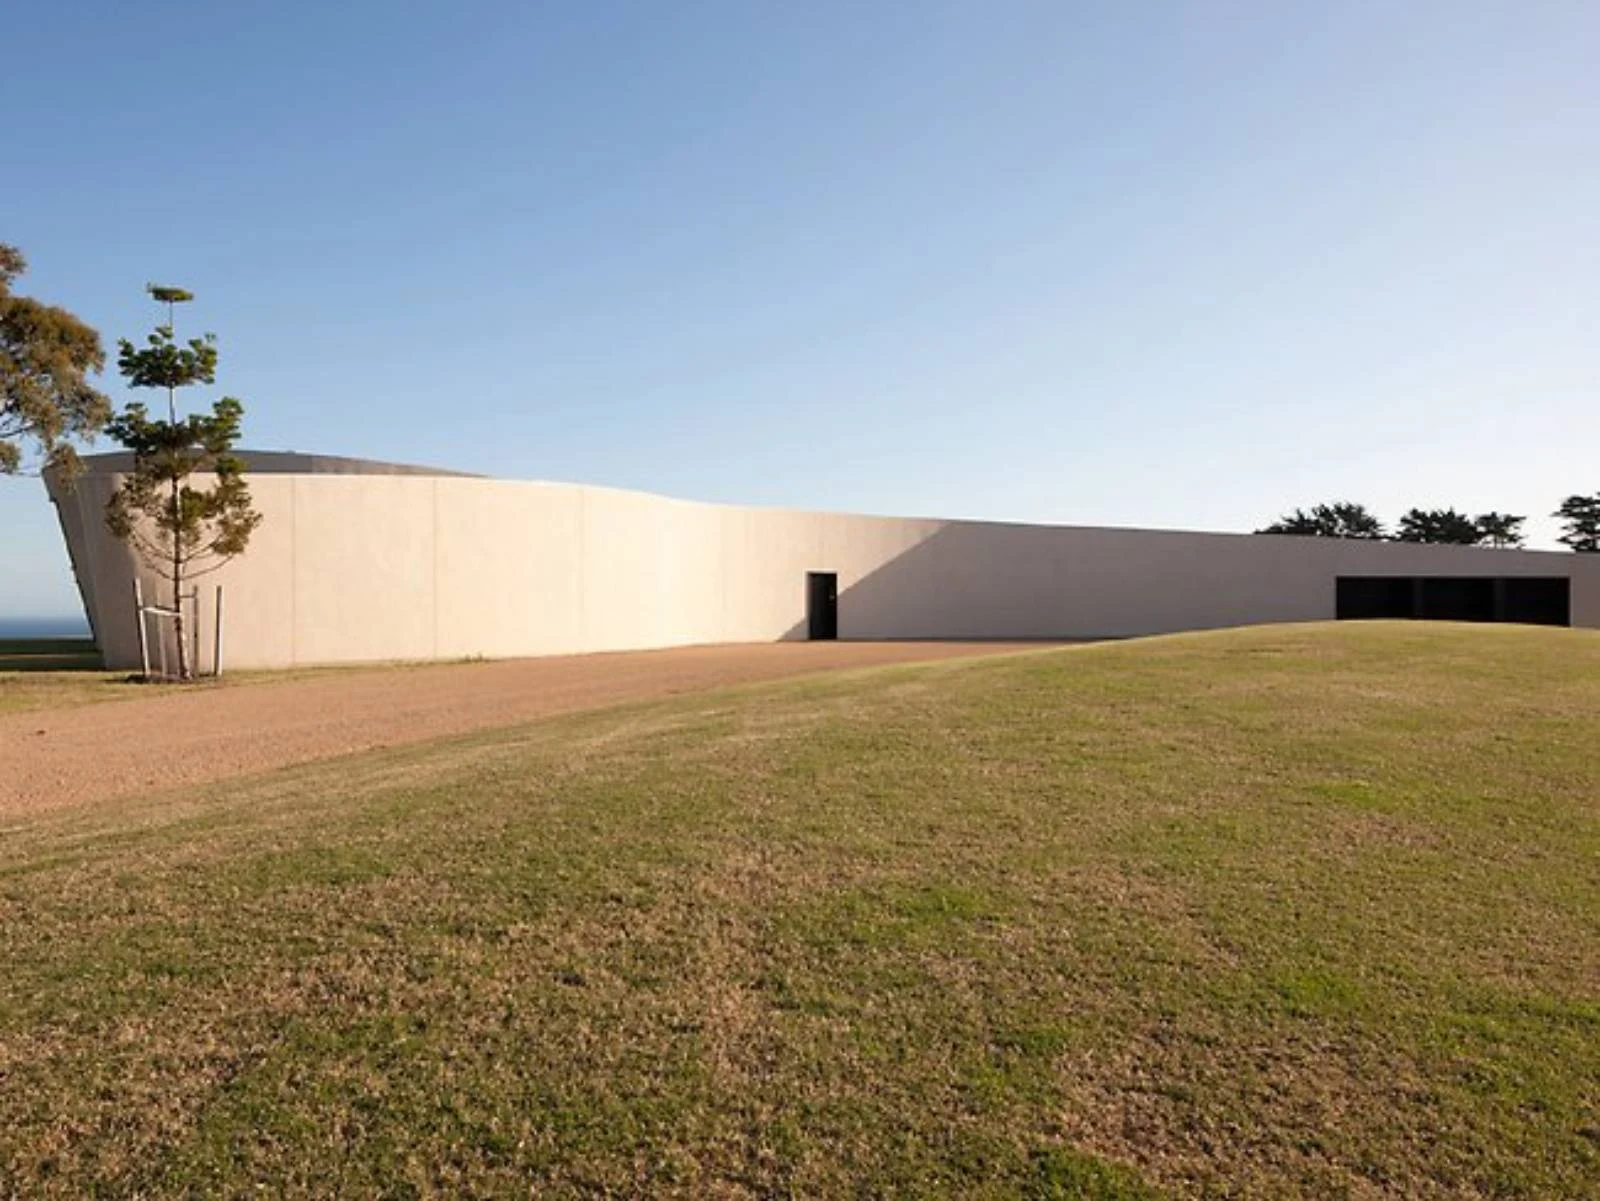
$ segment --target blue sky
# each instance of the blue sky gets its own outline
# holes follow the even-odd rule
[[[31,257],[22,290],[70,306],[112,340],[154,323],[144,281],[180,282],[200,295],[183,320],[220,336],[223,388],[247,401],[246,445],[413,461],[517,477],[588,481],[714,500],[909,514],[1247,530],[1296,505],[1348,496],[1392,518],[1411,504],[1528,512],[1534,541],[1549,545],[1559,498],[1600,484],[1600,4],[1576,3],[886,3],[356,3],[37,5],[7,19],[5,188],[0,193],[0,234]],[[0,615],[75,612],[78,602],[37,480],[0,481]]]

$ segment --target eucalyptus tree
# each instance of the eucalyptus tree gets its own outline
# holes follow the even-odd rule
[[[89,377],[100,372],[106,362],[98,332],[67,310],[13,292],[13,284],[27,269],[26,259],[19,249],[0,242],[0,473],[12,474],[23,468],[25,448],[32,447],[45,467],[72,474],[78,466],[71,439],[88,439],[104,427],[112,412],[109,400],[91,384]]]

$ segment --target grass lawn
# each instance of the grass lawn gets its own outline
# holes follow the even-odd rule
[[[83,637],[81,638],[0,640],[0,714],[88,703],[130,694],[126,674],[101,671],[100,659],[92,641]]]
[[[230,785],[35,820],[0,831],[0,1196],[288,1194],[1088,1197],[1231,1195],[1583,1198],[1600,1188],[1600,636],[1579,630],[1371,624],[1236,631],[861,672],[689,697],[317,765]]]

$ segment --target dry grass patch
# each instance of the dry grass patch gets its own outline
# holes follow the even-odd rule
[[[522,729],[327,763],[191,794],[37,819],[0,835],[0,1195],[348,1194],[1145,1196],[1150,1195],[1587,1196],[1600,1181],[1600,880],[1600,638],[1579,631],[1349,625],[1252,630],[814,678],[555,720]]]
[[[158,687],[141,683],[135,673],[103,671],[99,653],[89,638],[0,640],[0,714],[62,709],[100,702],[152,696]],[[437,663],[381,662],[331,666],[244,670],[227,673],[221,679],[201,678],[183,686],[185,690],[327,678],[357,672],[426,670]]]

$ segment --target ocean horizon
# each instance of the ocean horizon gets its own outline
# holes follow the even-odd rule
[[[86,638],[90,636],[90,630],[85,618],[81,614],[49,617],[25,616],[0,616],[0,639],[71,638]]]

